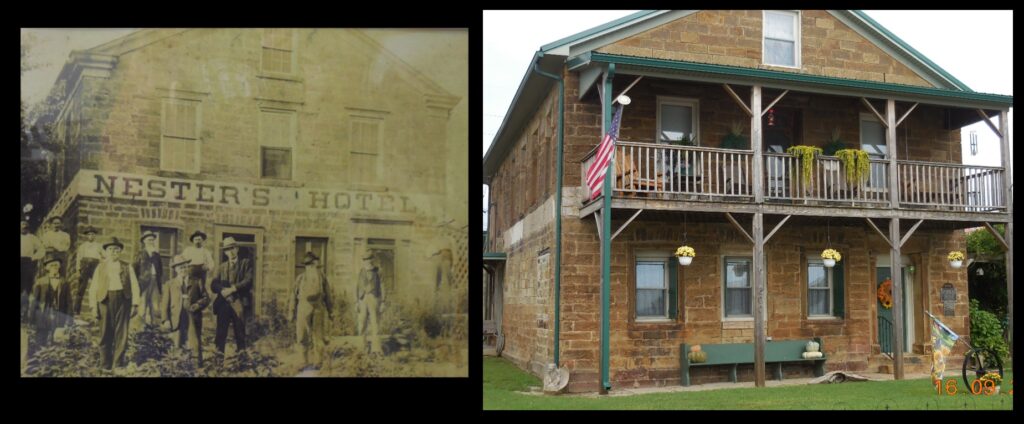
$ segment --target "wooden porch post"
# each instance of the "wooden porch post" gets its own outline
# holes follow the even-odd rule
[[[900,235],[899,219],[894,217],[890,222],[891,264],[891,273],[893,284],[893,332],[895,333],[893,351],[894,349],[894,378],[901,381],[904,377],[903,366],[903,348],[905,341],[903,337],[903,331],[905,324],[903,317],[901,261],[900,255],[901,249],[900,243],[902,239]],[[890,205],[891,209],[897,209],[899,204],[898,193],[896,147],[896,120],[895,101],[891,99],[886,99],[886,139],[889,161],[889,170],[888,174]]]
[[[893,308],[892,306],[893,322],[893,339],[894,379],[901,380],[904,378],[903,366],[903,348],[904,344],[903,333],[904,324],[903,315],[902,294],[901,251],[899,242],[900,238],[899,218],[894,217],[890,221],[889,235],[890,245],[891,269]]]
[[[763,219],[763,213],[757,212],[753,217],[752,230],[753,242],[753,275],[752,273],[754,298],[753,312],[754,316],[754,370],[756,387],[765,387],[765,381],[765,322],[764,311],[766,310],[765,281],[765,267]]]
[[[1011,153],[1009,147],[1008,109],[1003,109],[1000,113],[1001,154],[1004,171],[1004,194],[1007,207],[1007,213],[1012,221],[1006,223],[1004,238],[1006,245],[1005,261],[1007,284],[1008,310],[1008,329],[1011,361],[1013,357],[1013,295],[1012,291],[1013,273],[1013,236],[1012,231],[1013,223],[1012,170]]]
[[[762,120],[761,85],[753,85],[751,93],[751,100],[750,109],[752,114],[751,119],[751,144],[753,151],[753,163],[752,169],[754,198],[755,204],[759,204],[763,203],[764,194],[763,191],[763,170],[764,164],[762,154],[762,129],[761,124]]]

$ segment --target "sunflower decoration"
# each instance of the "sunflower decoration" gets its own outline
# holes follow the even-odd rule
[[[877,290],[877,296],[879,301],[885,309],[890,309],[892,306],[892,283],[891,279],[887,278],[879,286]]]

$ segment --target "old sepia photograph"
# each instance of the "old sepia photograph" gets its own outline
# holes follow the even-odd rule
[[[468,32],[464,29],[378,29],[336,28],[50,29],[21,29],[21,332],[21,376],[26,377],[467,377]]]

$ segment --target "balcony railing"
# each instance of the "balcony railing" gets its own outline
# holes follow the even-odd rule
[[[779,153],[765,153],[765,170],[764,183],[766,199],[793,200],[800,200],[820,202],[840,202],[854,204],[885,204],[889,202],[888,170],[888,161],[877,159],[870,160],[870,173],[867,180],[859,181],[848,181],[843,163],[836,158],[829,156],[819,156],[812,162],[810,177],[805,180],[803,176],[801,160],[789,154]]]
[[[753,151],[699,147],[686,147],[631,141],[619,141],[616,145],[612,185],[616,195],[673,198],[682,200],[749,201],[753,198]],[[812,162],[810,178],[804,179],[800,159],[785,153],[763,153],[764,165],[762,179],[764,194],[767,201],[839,206],[888,207],[890,202],[889,161],[884,159],[871,159],[869,177],[861,181],[848,181],[843,163],[833,156],[819,156]],[[901,207],[977,212],[1006,210],[1003,168],[898,160],[897,171],[898,202]],[[586,188],[586,173],[597,151],[592,151],[581,161],[581,185]]]
[[[920,207],[927,207],[931,206],[971,211],[995,211],[1006,207],[1004,192],[1004,168],[954,164],[946,164],[912,161],[897,161],[897,170],[900,183],[899,188],[899,200],[901,205]]]

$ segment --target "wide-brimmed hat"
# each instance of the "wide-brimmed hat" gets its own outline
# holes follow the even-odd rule
[[[364,254],[362,259],[364,260],[368,260],[373,259],[373,252],[369,250],[367,250]]]
[[[238,246],[235,240],[231,237],[227,237],[222,241],[222,245],[221,250],[225,250],[233,248],[237,248]]]
[[[82,234],[88,234],[92,233],[93,234],[97,234],[98,230],[94,227],[90,225],[91,226],[87,226],[83,229]]]
[[[104,250],[108,248],[108,247],[112,245],[116,245],[117,246],[123,250],[124,246],[122,242],[116,237],[112,237],[107,241],[102,245],[102,246]]]
[[[47,220],[47,223],[53,222],[55,220],[59,220],[63,221],[62,217],[58,216],[53,216]]]
[[[204,241],[207,240],[207,235],[203,232],[199,230],[197,230],[189,237],[189,241],[193,241],[195,237],[200,236]]]
[[[158,237],[156,233],[152,231],[145,231],[140,238],[140,241],[144,241],[145,239],[150,237],[154,238]]]
[[[176,255],[173,259],[171,266],[173,268],[178,266],[181,265],[189,264],[191,261],[191,259],[186,258],[182,255]]]
[[[60,263],[62,262],[59,256],[53,255],[46,255],[46,256],[43,260],[43,265],[45,266],[52,262],[56,262]]]
[[[303,261],[303,264],[306,265],[313,263],[315,261],[319,261],[319,257],[311,251],[307,251],[305,254]]]

